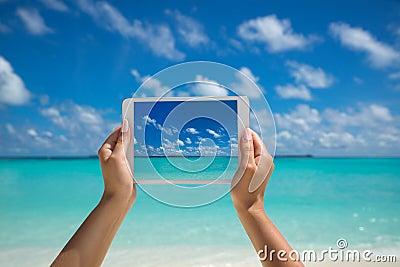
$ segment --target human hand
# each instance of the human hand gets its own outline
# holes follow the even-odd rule
[[[123,120],[123,125],[117,128],[112,132],[98,151],[98,156],[100,161],[104,183],[104,191],[103,198],[110,198],[115,197],[121,200],[126,201],[131,205],[133,205],[136,199],[136,187],[125,154],[127,148],[131,141],[131,134],[127,120]]]
[[[267,184],[274,168],[273,160],[271,156],[268,152],[265,145],[259,136],[249,128],[246,128],[239,142],[239,167],[233,178],[231,186],[231,197],[236,210],[239,212],[244,211],[264,211],[264,195]]]
[[[267,257],[261,260],[262,266],[280,266],[305,267],[300,260],[288,257],[293,250],[287,241],[270,219],[265,212],[264,207],[264,195],[267,184],[274,168],[273,160],[271,156],[268,152],[265,145],[257,134],[247,128],[240,139],[239,144],[239,167],[232,181],[231,196],[239,218],[257,253],[260,258],[261,252]],[[268,252],[279,251],[278,258],[273,256],[273,253],[266,254],[265,248],[268,248]]]
[[[129,129],[128,123],[125,119],[121,127],[116,128],[110,135],[98,151],[98,155],[100,162],[103,175],[104,185],[104,192],[100,202],[89,215],[71,238],[50,266],[100,266],[110,246],[112,241],[124,219],[135,201],[136,197],[136,189],[125,154],[126,149],[131,141],[131,135]]]

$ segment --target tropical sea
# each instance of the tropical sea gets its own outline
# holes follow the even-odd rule
[[[380,158],[276,158],[275,169],[268,186],[265,202],[267,213],[295,249],[313,249],[320,250],[335,246],[338,238],[345,238],[350,249],[370,249],[378,253],[399,254],[400,247],[400,159]],[[48,266],[99,200],[103,186],[98,159],[5,159],[0,161],[0,266]],[[235,213],[229,194],[206,206],[194,208],[182,208],[170,206],[155,200],[139,189],[137,200],[118,233],[106,258],[104,266],[257,266],[257,257]],[[183,178],[184,173],[175,172],[170,175]],[[213,177],[213,173],[206,173],[206,177]],[[140,162],[135,162],[135,166],[140,169]],[[158,159],[159,168],[164,163]]]

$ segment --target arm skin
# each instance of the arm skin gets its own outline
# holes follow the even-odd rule
[[[272,259],[267,253],[267,258],[261,261],[263,266],[274,267],[295,267],[305,266],[298,260],[291,260],[288,254],[292,249],[286,240],[269,218],[265,212],[264,205],[264,195],[267,184],[274,168],[273,161],[260,137],[254,132],[247,128],[244,133],[239,143],[239,167],[233,179],[232,184],[231,197],[239,218],[257,253],[261,250],[264,250],[267,245],[269,253],[275,249]],[[286,255],[279,255],[280,258],[285,258],[287,261],[278,260],[277,253],[281,250],[285,251]],[[264,253],[258,256],[264,257]]]
[[[125,157],[124,148],[130,141],[130,131],[126,120],[124,120],[123,126],[115,129],[107,139],[99,150],[98,154],[102,169],[104,184],[104,193],[99,203],[82,224],[57,257],[54,261],[51,266],[75,266],[79,267],[88,266],[100,266],[122,222],[136,200],[136,188],[134,183]]]

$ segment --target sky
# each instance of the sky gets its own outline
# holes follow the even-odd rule
[[[400,156],[400,3],[393,0],[347,1],[239,1],[136,1],[49,0],[24,1],[0,0],[0,139],[0,156],[83,156],[95,154],[110,131],[121,123],[121,101],[133,94],[144,80],[163,69],[179,63],[198,60],[216,61],[239,69],[258,84],[267,99],[276,123],[276,155],[311,154],[318,156]],[[157,90],[162,84],[154,83],[152,89]],[[203,96],[210,93],[204,88]]]
[[[238,140],[237,103],[233,100],[227,101],[180,101],[172,102],[168,101],[156,102],[144,102],[134,103],[134,143],[135,155],[140,156],[229,156],[237,156]]]

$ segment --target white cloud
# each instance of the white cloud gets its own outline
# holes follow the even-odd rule
[[[78,3],[81,9],[92,17],[96,22],[107,30],[118,33],[124,37],[129,38],[136,39],[140,41],[156,55],[162,57],[172,60],[182,60],[186,57],[182,52],[178,51],[175,46],[175,40],[169,27],[163,24],[155,25],[148,23],[143,23],[142,21],[134,19],[132,23],[128,21],[128,19],[123,16],[120,11],[110,4],[106,2],[98,2],[94,3],[89,0],[79,0]]]
[[[25,127],[23,129],[17,125],[16,127],[8,122],[4,124],[6,132],[3,132],[2,126],[0,129],[0,134],[2,137],[1,150],[0,155],[5,156],[13,155],[18,157],[21,153],[25,153],[29,152],[28,147],[33,144],[32,139],[36,138],[28,134],[28,129],[34,129],[29,126],[29,128]]]
[[[38,135],[37,131],[35,129],[31,128],[27,130],[27,134],[31,136],[32,137],[37,137]]]
[[[329,74],[325,73],[324,69],[313,67],[309,65],[303,64],[293,61],[287,61],[286,64],[289,68],[290,75],[295,79],[297,85],[290,84],[284,85],[279,85],[275,87],[275,90],[280,97],[288,99],[290,98],[299,99],[310,101],[313,98],[309,89],[307,88],[327,88],[331,86],[334,80],[333,76]]]
[[[225,96],[229,95],[229,90],[221,85],[215,80],[210,79],[200,74],[198,74],[194,77],[193,82],[186,86],[176,87],[172,90],[161,81],[148,75],[142,76],[136,69],[132,69],[131,72],[137,82],[142,83],[141,88],[149,91],[141,91],[144,95],[139,97],[145,97],[152,96],[156,97],[163,96],[178,96],[182,97],[193,96]],[[254,75],[248,67],[243,67],[239,70],[243,73],[235,72],[235,80],[228,85],[232,90],[239,95],[245,95],[251,98],[255,98],[262,97],[264,90],[261,86],[256,84],[260,90],[255,90],[255,85],[260,79]]]
[[[288,84],[284,86],[279,85],[275,87],[275,89],[279,96],[283,98],[288,99],[292,98],[293,99],[312,100],[312,97],[310,92],[306,86],[302,85],[296,85]]]
[[[198,130],[194,128],[187,128],[186,131],[187,132],[191,134],[199,134]]]
[[[347,132],[338,133],[334,132],[323,132],[319,138],[318,139],[319,144],[323,147],[328,149],[335,148],[342,148],[347,146],[351,146],[353,144],[360,141],[353,136],[353,135]]]
[[[0,23],[0,33],[1,33],[3,34],[12,32],[11,28],[5,24],[1,22]]]
[[[81,122],[87,125],[93,125],[98,124],[102,122],[102,118],[99,114],[94,108],[85,106],[76,105],[75,107],[76,111],[75,109],[76,114],[79,116],[80,123]]]
[[[199,146],[199,151],[201,156],[212,156],[217,155],[219,147],[215,145],[210,145],[212,146]]]
[[[220,138],[221,136],[221,134],[219,134],[213,130],[211,129],[206,129],[207,132],[215,138]]]
[[[157,127],[157,123],[156,120],[151,118],[147,115],[146,115],[144,116],[143,117],[144,121],[145,119],[146,124],[149,124],[155,126],[153,127]]]
[[[396,83],[398,84],[393,84],[393,87],[395,91],[400,91],[400,84],[398,82],[400,81],[400,72],[396,72],[389,74],[388,78],[394,83]]]
[[[303,83],[311,88],[326,88],[331,86],[334,80],[333,76],[324,72],[324,70],[320,68],[316,68],[309,65],[303,64],[298,63],[294,61],[289,61],[286,63],[289,67],[289,71],[292,77],[294,77],[297,83]]]
[[[188,144],[192,144],[192,142],[190,138],[188,136],[185,140],[186,143]]]
[[[396,73],[392,73],[387,77],[391,80],[399,80],[400,78],[400,72],[394,72]]]
[[[198,154],[198,155],[205,156],[229,156],[231,151],[230,150],[230,149],[226,147],[222,148],[215,143],[212,139],[207,138],[199,137],[197,142],[195,143],[198,144],[198,147],[192,149],[191,152],[199,153]]]
[[[52,138],[53,137],[53,133],[49,131],[44,131],[43,134],[45,137]]]
[[[14,71],[10,63],[4,58],[0,55],[0,103],[12,105],[22,105],[27,103],[31,97],[31,93],[27,90],[23,81]]]
[[[260,17],[243,22],[238,28],[238,33],[241,38],[247,41],[265,44],[267,50],[272,53],[285,51],[288,50],[302,50],[310,46],[317,38],[313,36],[304,36],[303,34],[295,33],[292,28],[291,23],[289,19],[278,19],[276,15],[268,15],[270,16]]]
[[[184,146],[185,145],[183,141],[179,139],[178,138],[177,143],[179,146]]]
[[[363,82],[364,81],[360,78],[356,76],[354,78],[353,76],[353,81],[358,84],[362,84]]]
[[[106,112],[87,105],[80,105],[73,102],[66,102],[56,106],[55,105],[45,108],[39,109],[40,114],[50,122],[50,125],[43,124],[46,129],[42,130],[38,126],[36,130],[38,135],[33,142],[27,144],[23,138],[18,137],[21,143],[31,150],[33,154],[48,155],[95,155],[98,149],[110,132],[121,123],[105,118]],[[47,149],[41,149],[41,146],[45,146]]]
[[[99,111],[94,108],[90,106],[84,106],[73,103],[63,104],[61,107],[52,107],[41,109],[40,112],[44,117],[48,118],[51,122],[68,131],[73,134],[80,132],[82,130],[83,132],[100,134],[105,132],[105,130],[111,127],[105,127],[105,122]]]
[[[167,86],[162,85],[161,81],[152,77],[148,75],[144,76],[141,76],[137,70],[132,68],[131,73],[135,78],[137,82],[142,83],[142,88],[150,90],[154,95],[158,97],[163,95],[167,92],[171,89]]]
[[[363,52],[367,54],[367,59],[373,67],[380,68],[387,67],[393,65],[398,64],[400,60],[400,53],[390,46],[384,43],[377,40],[372,34],[365,30],[357,27],[353,27],[346,23],[340,22],[331,23],[329,27],[330,32],[335,38],[339,39],[343,46],[347,47],[353,50]]]
[[[61,116],[59,111],[58,109],[54,107],[50,107],[50,108],[43,109],[41,110],[41,114],[47,117],[52,119],[52,122],[59,125],[59,126],[63,126],[63,129],[67,123],[63,121],[66,120]]]
[[[50,149],[53,147],[53,143],[51,139],[53,135],[50,131],[46,131],[39,133],[35,128],[30,128],[26,130],[26,134],[30,136],[32,138],[28,139],[27,140],[26,135],[17,133],[13,137],[20,141],[20,140],[24,140],[25,142],[29,142],[29,146],[35,146],[41,149],[41,152],[45,150],[46,149]],[[27,146],[27,144],[26,143],[25,146],[25,150]]]
[[[65,12],[69,11],[69,10],[65,3],[59,0],[40,0],[48,9],[57,10],[55,11]]]
[[[371,104],[370,106],[369,104],[369,110],[371,113],[372,117],[383,121],[384,122],[389,122],[393,120],[393,118],[388,108],[380,105],[375,104]]]
[[[392,122],[394,119],[391,113],[388,108],[381,105],[375,104],[371,104],[369,105],[363,105],[359,107],[359,111],[355,111],[354,109],[349,109],[346,111],[340,111],[332,109],[327,109],[324,111],[324,115],[327,121],[337,126],[343,127],[347,126],[370,127],[376,127],[381,124],[384,123]]]
[[[275,127],[273,116],[270,112],[270,110],[263,107],[262,109],[254,109],[250,114],[250,127],[254,130],[261,129],[265,131],[263,132],[269,132],[269,131],[274,129]]]
[[[297,106],[295,110],[290,113],[282,114],[275,114],[276,123],[280,127],[284,129],[308,131],[313,128],[321,122],[320,114],[318,110],[311,108],[307,105],[302,104]]]
[[[287,139],[291,139],[292,137],[292,135],[287,131],[282,131],[277,134],[277,139],[282,139],[280,138]]]
[[[256,77],[249,68],[245,67],[242,67],[239,71],[243,73],[242,74],[238,73],[235,73],[235,74],[237,81],[232,83],[231,83],[230,87],[234,90],[233,91],[239,95],[245,95],[251,98],[257,98],[263,96],[264,89],[259,85],[257,84],[259,80],[259,77]],[[261,90],[255,90],[255,85],[260,89]]]
[[[177,31],[185,43],[192,47],[198,47],[202,45],[206,46],[209,42],[209,38],[204,32],[204,27],[199,22],[188,16],[183,15],[177,10],[174,11],[170,10],[166,10],[166,14],[172,17],[176,20]]]
[[[16,132],[14,127],[10,123],[6,123],[5,125],[5,129],[6,128],[8,133],[10,134],[14,134]]]
[[[39,97],[39,101],[42,106],[44,106],[48,104],[50,100],[50,97],[46,94],[44,94]]]
[[[179,130],[174,127],[166,127],[158,123],[157,122],[155,119],[153,119],[147,115],[146,114],[143,118],[146,124],[152,125],[155,128],[165,133],[166,134],[171,136],[172,135],[177,132]]]
[[[44,20],[36,9],[20,8],[18,8],[16,12],[24,24],[27,29],[31,34],[38,35],[42,35],[46,34],[51,33],[54,31],[46,25],[44,21]]]
[[[325,109],[320,111],[307,105],[299,105],[292,111],[285,113],[279,113],[275,114],[278,132],[277,139],[278,154],[301,154],[334,155],[376,156],[383,155],[399,155],[400,143],[400,118],[396,117],[390,112],[389,108],[378,104],[360,104],[357,108],[337,109]]]
[[[194,96],[227,96],[229,92],[217,82],[213,80],[208,79],[207,77],[203,77],[202,75],[196,75],[195,79],[196,83],[195,83],[191,86],[191,90]]]
[[[163,138],[162,146],[152,151],[154,154],[163,155],[182,155],[183,151],[184,150],[179,149],[179,146],[184,146],[184,143],[180,140],[172,141],[166,138]]]

